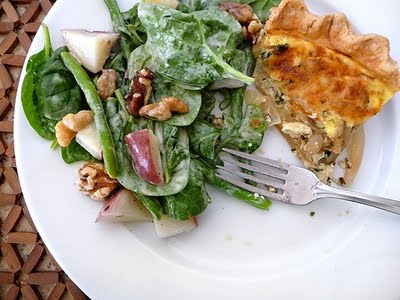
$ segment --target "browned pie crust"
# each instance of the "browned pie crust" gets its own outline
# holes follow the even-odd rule
[[[382,36],[375,34],[369,34],[363,35],[353,32],[351,25],[346,16],[341,13],[336,13],[319,16],[313,14],[309,12],[303,0],[283,0],[278,7],[272,8],[270,17],[265,28],[267,32],[272,31],[276,31],[312,42],[316,44],[339,52],[350,57],[368,69],[376,78],[380,79],[384,82],[393,90],[400,90],[400,71],[397,62],[390,57],[390,48],[388,39]]]

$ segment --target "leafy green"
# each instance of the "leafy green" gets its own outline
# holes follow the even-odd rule
[[[201,0],[189,0],[188,2],[189,12],[192,12],[201,10],[202,8]]]
[[[176,146],[179,145],[184,153],[184,157],[175,168],[174,173],[169,182],[165,182],[164,184],[159,186],[148,183],[138,176],[133,167],[131,156],[127,147],[122,141],[117,146],[117,154],[120,170],[118,177],[118,179],[122,185],[129,189],[142,194],[150,196],[161,196],[174,194],[179,192],[184,189],[188,181],[189,175],[189,166],[190,162],[189,149],[189,142],[186,133],[183,129],[180,129],[179,138]]]
[[[226,61],[232,59],[237,47],[242,41],[242,30],[240,24],[231,16],[222,10],[210,11],[195,11],[191,13],[183,13],[176,10],[157,5],[145,3],[140,3],[138,7],[138,15],[148,34],[148,38],[146,43],[147,49],[151,54],[152,64],[155,70],[164,77],[186,88],[195,89],[200,89],[220,78],[233,78],[248,83],[253,83],[254,79],[243,74],[229,65]]]
[[[162,127],[158,125],[154,127],[157,128],[156,133],[158,135],[162,145],[160,148],[162,164],[163,169],[164,173],[164,178],[165,182],[169,182],[181,160],[185,159],[187,153],[184,150],[180,145],[177,145],[177,142],[179,138],[179,127],[169,125],[164,123]],[[163,132],[160,131],[163,130]]]
[[[202,98],[202,102],[199,113],[197,118],[200,120],[207,120],[211,117],[213,117],[211,114],[214,108],[216,102],[215,91],[203,90],[201,94]]]
[[[26,70],[26,75],[22,87],[21,99],[25,115],[32,128],[44,139],[51,140],[55,140],[55,132],[54,128],[57,122],[65,115],[69,113],[74,113],[87,106],[80,90],[72,75],[62,62],[59,54],[66,48],[60,48],[53,52],[51,48],[49,33],[44,24],[45,40],[45,46],[43,50],[29,58]]]
[[[44,117],[39,113],[37,106],[37,99],[34,82],[35,76],[32,71],[27,73],[23,81],[21,99],[24,112],[27,119],[32,128],[43,138],[47,140],[54,140],[55,136],[55,132],[54,128],[57,122]],[[30,63],[35,61],[35,57],[33,55],[28,62],[28,68]]]
[[[96,159],[88,152],[73,139],[70,144],[66,147],[62,147],[61,150],[61,154],[64,161],[68,164],[69,164],[80,161],[87,161],[94,162],[99,161]]]
[[[188,129],[191,151],[199,155],[210,164],[214,164],[218,163],[218,158],[216,154],[224,147],[228,147],[248,152],[254,152],[261,144],[266,127],[263,112],[256,106],[247,107],[245,118],[243,120],[243,102],[245,87],[232,89],[221,89],[214,91],[206,90],[202,92],[202,105],[197,119]],[[254,59],[249,45],[245,45],[234,62],[236,68],[241,70],[247,74],[252,74],[254,66]],[[211,125],[216,117],[211,114],[217,102],[221,110],[228,109],[223,114],[223,124],[219,129]]]
[[[49,119],[59,121],[68,113],[76,113],[87,106],[80,88],[70,71],[65,66],[60,56],[61,52],[66,50],[66,47],[61,47],[53,52],[50,58],[37,67],[35,71],[36,78],[35,87],[37,98],[38,111],[43,116]]]
[[[204,159],[213,161],[216,156],[215,150],[219,139],[221,134],[221,131],[210,124],[204,121],[200,120],[196,120],[187,130],[190,138],[190,147],[191,151],[199,155]]]
[[[270,14],[270,8],[278,6],[281,1],[282,0],[232,0],[234,1],[228,0],[207,0],[203,3],[202,8],[205,9],[216,9],[220,3],[229,2],[234,2],[238,3],[249,4],[252,8],[254,13],[257,15],[261,22],[264,22],[269,18]]]
[[[236,130],[231,130],[235,125],[233,119],[226,117],[225,120],[225,127],[224,127],[219,148],[226,147],[250,153],[254,152],[255,150],[259,148],[262,142],[266,127],[265,117],[264,114],[258,106],[252,104],[247,106],[246,112],[243,120],[240,127]]]
[[[156,76],[153,85],[153,95],[149,102],[159,102],[162,98],[175,96],[176,97],[188,104],[188,112],[183,114],[173,114],[172,118],[164,122],[171,125],[180,126],[188,126],[193,122],[199,113],[202,102],[201,91],[186,89],[162,77],[160,73],[155,72]],[[152,63],[152,54],[148,49],[148,45],[144,44],[135,49],[132,53],[128,65],[129,77],[132,78],[137,71],[147,67],[153,71],[155,67]]]
[[[144,69],[142,68],[147,67],[150,69],[154,71],[154,66],[151,64],[153,63],[152,58],[152,54],[150,50],[149,51],[148,46],[147,44],[143,44],[135,49],[131,54],[129,58],[128,65],[128,69],[129,77],[131,80],[134,76],[136,71],[139,70]]]
[[[137,46],[141,44],[146,43],[145,42],[147,38],[147,34],[139,18],[138,17],[138,3],[137,3],[129,10],[121,13],[123,18],[125,22],[125,26],[122,30],[126,30],[129,32],[125,32],[135,41],[135,43]]]
[[[223,124],[222,128],[217,128],[210,124],[207,120],[199,118],[194,121],[187,129],[190,140],[190,150],[198,155],[209,163],[214,164],[218,162],[218,158],[217,154],[221,149],[225,147],[247,152],[252,153],[261,145],[266,128],[265,115],[257,105],[248,105],[243,119],[242,110],[243,100],[241,94],[240,89],[230,91],[231,103],[231,107],[230,114],[223,113]],[[201,112],[199,116],[203,116],[207,115]]]
[[[193,216],[198,215],[204,211],[211,200],[207,192],[204,184],[204,180],[201,167],[196,159],[191,159],[188,183],[184,190],[176,194],[162,197],[162,202],[164,210],[164,213],[173,218],[179,220],[186,220]]]
[[[178,114],[176,113],[168,120],[164,122],[171,125],[180,126],[187,126],[191,124],[196,118],[200,109],[202,101],[201,95],[200,91],[190,90],[184,89],[179,86],[165,81],[158,77],[157,76],[153,86],[153,101],[158,102],[165,97],[176,97],[184,102],[188,105],[188,113]]]
[[[251,205],[260,209],[266,210],[270,208],[271,202],[270,200],[266,198],[250,192],[241,188],[231,184],[223,180],[216,175],[213,168],[202,161],[198,160],[199,165],[202,171],[203,176],[207,183],[219,189],[224,191],[230,195]]]

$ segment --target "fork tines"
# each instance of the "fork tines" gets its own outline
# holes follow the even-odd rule
[[[256,194],[283,201],[287,198],[284,191],[284,186],[286,182],[287,169],[289,165],[285,163],[276,161],[269,159],[225,148],[222,149],[222,150],[240,159],[243,159],[258,164],[258,165],[244,163],[228,156],[221,156],[221,160],[224,162],[224,166],[218,166],[218,176],[224,180],[230,183],[252,192]],[[252,185],[240,179],[249,180],[259,185],[256,186]]]

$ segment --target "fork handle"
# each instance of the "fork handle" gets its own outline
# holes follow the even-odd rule
[[[320,182],[313,187],[313,191],[316,199],[331,198],[350,201],[374,207],[387,211],[398,214],[400,214],[400,201],[390,199],[361,193],[328,186]]]

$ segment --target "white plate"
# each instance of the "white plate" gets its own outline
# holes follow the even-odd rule
[[[95,224],[94,220],[101,205],[78,192],[74,185],[80,164],[69,166],[63,163],[58,151],[50,151],[49,143],[37,136],[29,126],[21,110],[19,89],[15,118],[15,142],[17,163],[22,187],[28,207],[42,238],[64,270],[92,299],[190,299],[203,299],[222,297],[232,299],[371,299],[398,299],[400,292],[400,262],[398,258],[400,246],[400,217],[373,209],[339,201],[321,201],[306,207],[297,207],[275,202],[269,212],[261,211],[228,197],[223,193],[210,189],[213,202],[199,219],[200,227],[193,232],[164,240],[157,239],[152,224],[132,226]],[[400,199],[399,175],[400,171],[400,145],[398,140],[400,127],[400,97],[396,96],[381,113],[366,124],[366,148],[362,168],[352,189]],[[390,38],[393,58],[400,60],[400,33],[398,29],[398,2],[394,0],[372,1],[336,0],[334,6],[327,1],[307,0],[311,10],[320,13],[341,11],[347,14],[354,25],[361,32],[374,32]],[[91,30],[111,30],[111,21],[102,0],[58,0],[45,21],[50,27],[53,46],[61,46],[60,28],[85,28]],[[270,157],[295,161],[286,144],[274,131],[269,130],[262,151]],[[43,49],[43,34],[40,30],[32,44],[28,56]],[[133,0],[119,0],[123,9],[129,9]],[[315,211],[315,217],[310,217],[310,211]]]

